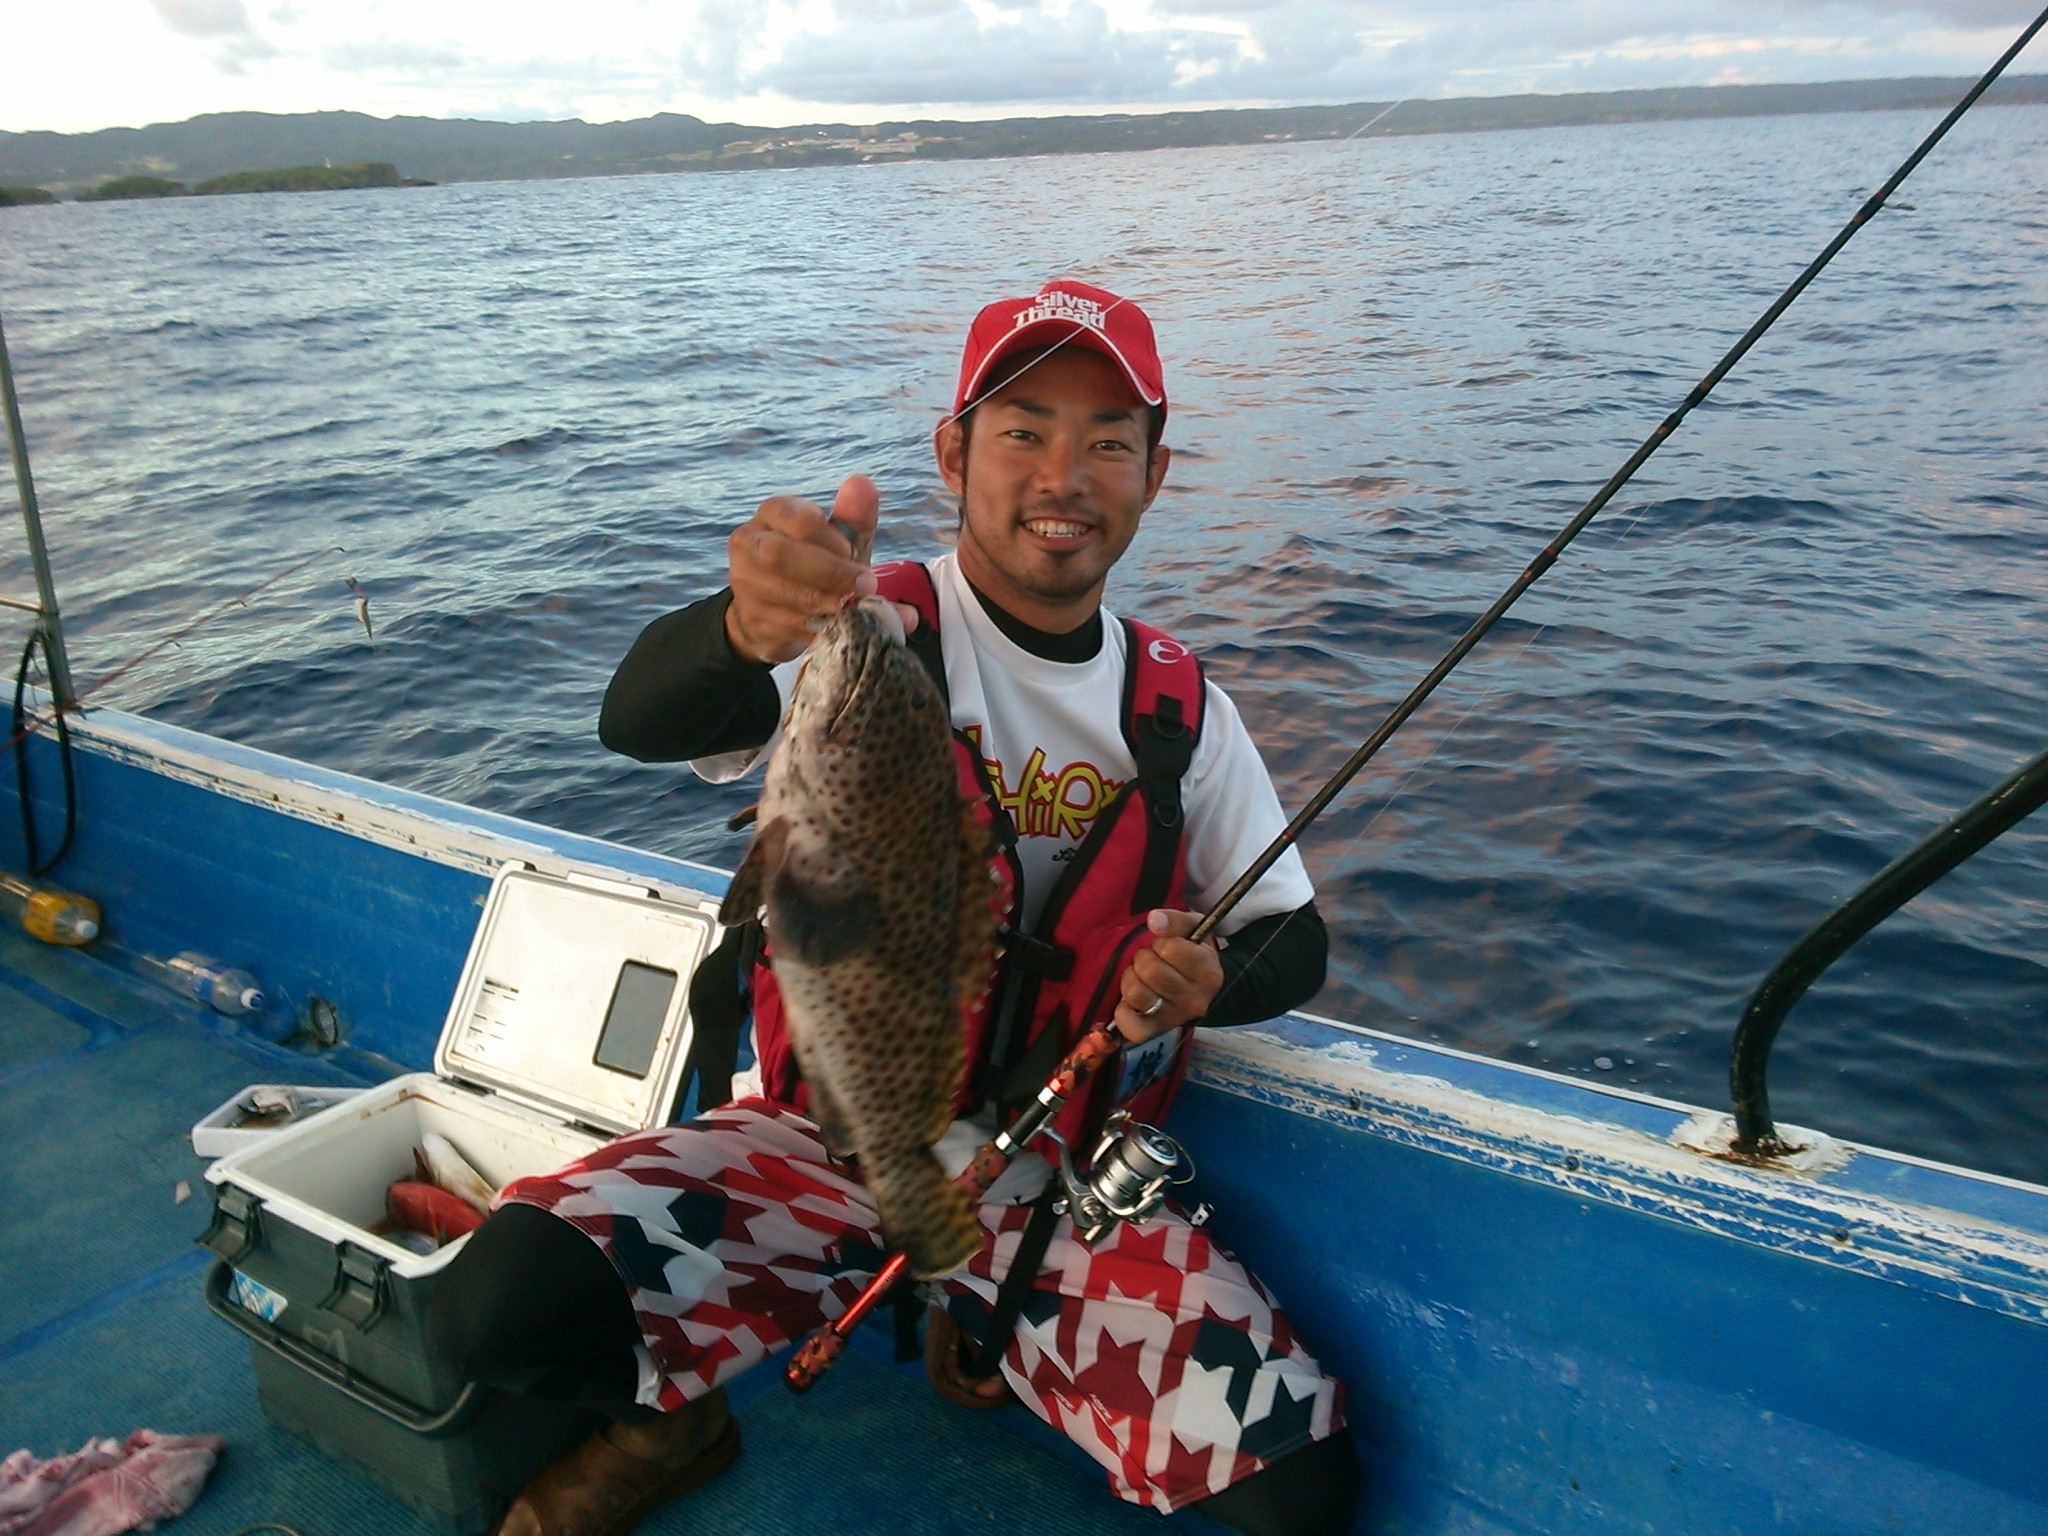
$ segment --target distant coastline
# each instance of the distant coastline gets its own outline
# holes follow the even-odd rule
[[[386,161],[337,166],[329,164],[237,172],[203,181],[190,187],[181,182],[147,174],[129,174],[109,178],[76,194],[78,201],[121,201],[169,197],[339,190],[373,187],[426,186],[433,182],[401,177],[394,166]],[[46,202],[55,200],[47,191],[43,197],[29,200]],[[43,188],[5,189],[38,192]]]
[[[181,192],[318,190],[310,175],[382,168],[392,179],[337,182],[355,187],[753,169],[1342,139],[1366,131],[1371,137],[1689,119],[1949,107],[1972,82],[1962,79],[1924,78],[1785,85],[1747,85],[1288,107],[1006,119],[981,122],[932,120],[762,128],[669,114],[615,123],[381,119],[357,113],[211,114],[176,123],[75,134],[0,132],[0,203],[86,197],[107,182],[145,177]],[[2048,103],[2048,74],[2004,78],[1984,98],[1985,104]],[[249,171],[248,167],[282,159],[296,163],[290,171]]]

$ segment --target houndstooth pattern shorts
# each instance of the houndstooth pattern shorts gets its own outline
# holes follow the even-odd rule
[[[1268,1292],[1236,1260],[1177,1212],[1165,1211],[1143,1226],[1121,1225],[1092,1249],[1078,1242],[1062,1216],[1003,1360],[1002,1373],[1024,1403],[1103,1465],[1120,1497],[1169,1511],[1220,1490],[1342,1427],[1342,1384],[1322,1371]],[[499,1198],[539,1206],[580,1228],[605,1251],[629,1288],[647,1352],[641,1399],[667,1410],[697,1398],[844,1311],[886,1258],[873,1202],[854,1171],[831,1160],[813,1123],[764,1099],[748,1099],[713,1110],[686,1124],[631,1134],[552,1174],[515,1181]],[[1030,1206],[986,1204],[978,1212],[987,1240],[965,1269],[938,1282],[957,1316],[991,1306],[1029,1218]]]

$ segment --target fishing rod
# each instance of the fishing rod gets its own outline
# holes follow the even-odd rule
[[[1770,328],[2048,22],[2045,8],[1821,251],[1529,565],[1387,717],[1201,919],[1191,936],[1197,943],[1209,937],[1228,914],[1513,605],[1557,561],[1558,557]]]
[[[2045,8],[1821,251],[1500,596],[1258,856],[1199,922],[1189,938],[1204,941],[1511,607],[1552,566],[1567,547],[1773,325],[2048,22]],[[956,1182],[976,1200],[1067,1101],[1124,1043],[1112,1023],[1096,1024],[1053,1073],[1034,1101],[1013,1124],[980,1149]],[[808,1391],[842,1353],[854,1329],[908,1273],[909,1257],[898,1251],[839,1317],[815,1331],[795,1352],[784,1374],[785,1384],[797,1394]]]
[[[1055,1069],[1035,1099],[1011,1125],[982,1147],[955,1181],[976,1205],[1028,1142],[1044,1129],[1065,1102],[1113,1058],[1123,1043],[1112,1023],[1096,1025]],[[793,1393],[806,1393],[841,1355],[855,1328],[908,1274],[909,1256],[898,1250],[841,1315],[814,1331],[796,1350],[784,1371],[784,1383]]]

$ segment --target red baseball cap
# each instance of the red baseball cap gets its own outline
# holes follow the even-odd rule
[[[1053,280],[1035,296],[997,301],[981,310],[968,330],[953,411],[956,417],[976,401],[996,363],[1021,349],[1073,345],[1096,351],[1117,363],[1142,401],[1165,414],[1168,405],[1151,322],[1137,303],[1094,286],[1071,280]]]

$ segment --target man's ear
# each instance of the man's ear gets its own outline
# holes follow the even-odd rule
[[[943,418],[935,431],[933,441],[937,466],[948,488],[957,496],[964,495],[965,455],[964,427],[959,419],[950,416]]]
[[[1144,507],[1149,508],[1162,486],[1171,458],[1171,449],[1162,443],[1153,448],[1147,467]]]

